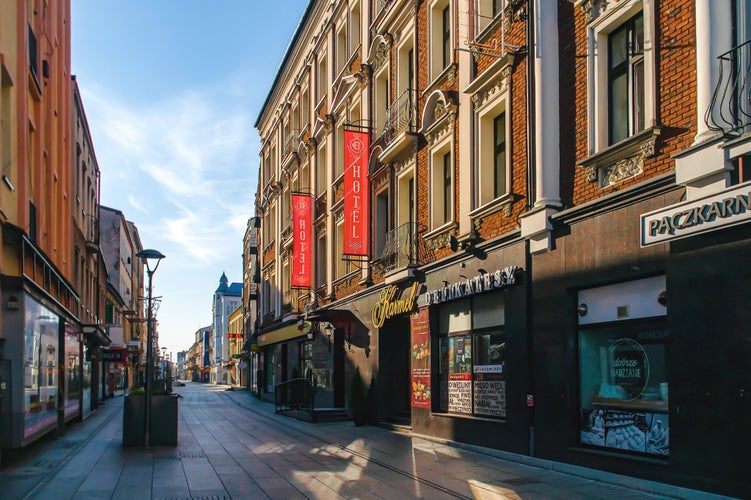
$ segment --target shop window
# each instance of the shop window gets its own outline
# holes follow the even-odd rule
[[[666,353],[667,333],[663,295],[665,280],[664,276],[583,291],[579,295],[579,380],[581,417],[579,432],[581,445],[655,456],[668,456],[670,447],[668,411],[669,407],[668,376]]]
[[[440,332],[439,344],[440,360],[439,374],[440,380],[440,396],[438,402],[438,410],[442,412],[500,418],[506,418],[506,378],[505,337],[503,329],[503,306],[498,307],[498,293],[469,300],[459,301],[443,306],[439,314]],[[493,322],[496,326],[486,326]]]
[[[313,342],[308,340],[299,342],[299,370],[300,376],[308,380],[313,384]]]

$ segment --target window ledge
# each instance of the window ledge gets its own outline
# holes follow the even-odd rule
[[[517,195],[513,193],[507,193],[483,205],[469,213],[470,218],[479,225],[483,218],[500,211],[503,210],[505,217],[511,217],[511,207],[513,203],[517,199]]]
[[[655,156],[656,142],[661,132],[661,127],[651,127],[613,145],[578,162],[577,166],[584,169],[588,181],[593,182],[597,181],[600,188],[611,186],[629,178],[634,177],[642,173],[643,169],[643,160]]]

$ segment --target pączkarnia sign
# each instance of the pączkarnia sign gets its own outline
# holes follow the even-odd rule
[[[696,200],[681,203],[641,215],[641,245],[646,246],[660,243],[747,222],[751,219],[751,183],[746,183],[728,190]]]
[[[509,266],[503,269],[499,269],[492,273],[487,273],[470,278],[430,291],[425,294],[425,298],[427,306],[461,298],[472,295],[506,287],[516,284],[516,275],[519,268],[516,266]]]

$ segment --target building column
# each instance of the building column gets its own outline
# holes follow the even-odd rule
[[[534,46],[528,64],[534,64],[535,136],[534,164],[535,168],[535,203],[531,210],[522,216],[522,236],[530,239],[530,248],[533,253],[545,251],[550,248],[550,232],[552,228],[548,218],[560,209],[560,180],[559,82],[558,19],[558,11],[557,0],[534,0],[533,13]]]
[[[695,0],[696,22],[697,124],[697,133],[694,145],[718,137],[719,132],[710,130],[705,119],[705,114],[709,111],[714,90],[718,82],[720,65],[718,56],[732,49],[732,1]]]

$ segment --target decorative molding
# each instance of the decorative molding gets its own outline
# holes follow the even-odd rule
[[[435,143],[439,142],[452,133],[455,127],[455,119],[456,113],[444,113],[443,117],[438,120],[425,134],[425,136],[428,142],[429,146],[433,146]]]
[[[450,246],[451,235],[450,232],[446,232],[437,235],[433,237],[425,237],[426,245],[429,250],[433,252],[442,248]]]
[[[476,108],[482,107],[486,104],[507,91],[510,85],[511,69],[510,65],[502,68],[499,75],[493,80],[491,84],[475,93],[471,97],[472,101]]]
[[[369,59],[368,62],[373,72],[377,72],[390,57],[390,50],[393,40],[392,36],[389,33],[380,37],[376,43]]]
[[[399,161],[395,161],[392,163],[394,168],[394,172],[397,176],[406,170],[414,166],[415,164],[415,156],[409,156]]]

